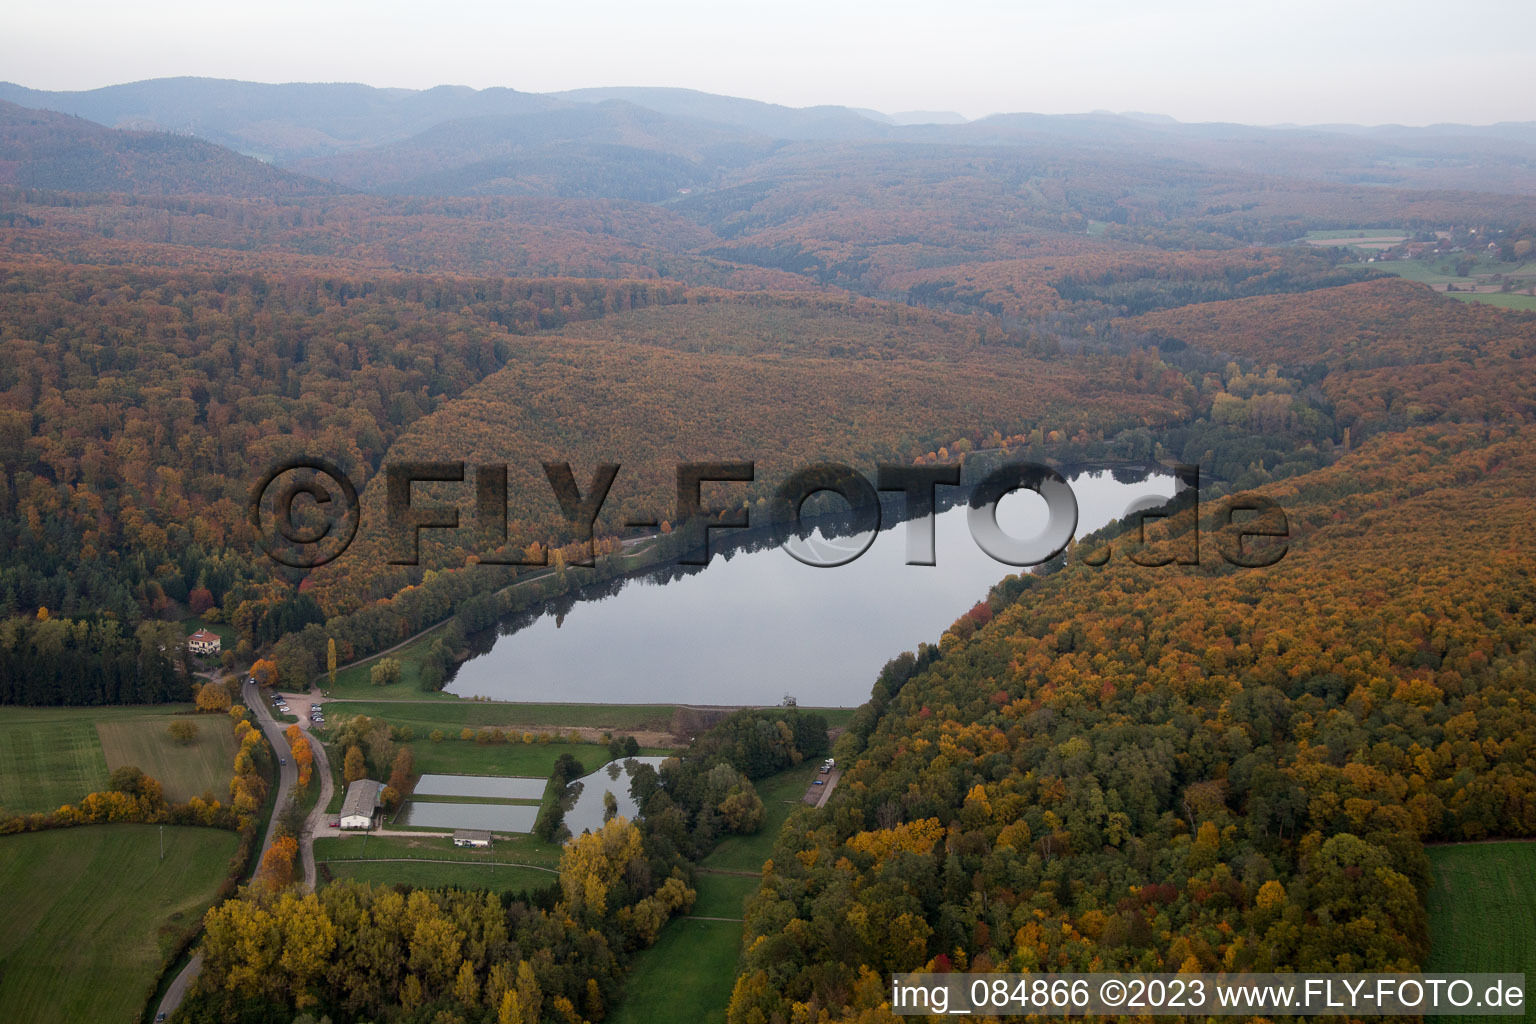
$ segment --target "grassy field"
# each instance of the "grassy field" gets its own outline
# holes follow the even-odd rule
[[[373,700],[350,700],[334,705],[337,712],[378,717],[396,725],[409,726],[420,736],[438,728],[451,733],[465,727],[493,726],[503,728],[518,726],[598,728],[621,733],[634,730],[668,730],[674,709],[672,705],[622,705],[532,704],[468,701],[455,698],[445,702],[412,703]],[[375,688],[369,696],[376,698],[395,687]]]
[[[0,807],[11,813],[47,812],[105,787],[110,768],[134,763],[166,785],[167,794],[195,795],[210,787],[221,794],[231,775],[234,750],[229,718],[222,716],[197,716],[190,719],[199,725],[198,740],[185,748],[174,743],[165,731],[176,712],[188,710],[190,705],[166,705],[149,707],[9,708],[0,720]]]
[[[96,727],[109,770],[132,764],[162,782],[167,800],[182,802],[210,791],[221,801],[227,801],[236,748],[231,719],[222,715],[193,716],[186,719],[197,725],[198,733],[192,743],[183,745],[171,739],[167,732],[169,721],[164,714],[135,719],[100,721]]]
[[[168,948],[183,928],[196,921],[210,904],[238,843],[234,833],[210,829],[165,827],[165,860],[159,860],[159,834],[156,826],[118,824],[10,836],[0,839],[0,899],[4,905],[6,926],[0,929],[0,1001],[7,1024],[66,1021],[117,1022],[128,1024],[138,1019]]]
[[[714,874],[701,873],[696,876],[696,902],[689,915],[695,917],[711,917],[741,919],[744,913],[745,901],[757,891],[760,879],[755,876]]]
[[[1406,261],[1391,261],[1377,264],[1375,268],[1416,282],[1442,287],[1451,283],[1459,288],[1478,283],[1495,284],[1507,278],[1523,289],[1536,279],[1536,260],[1505,262],[1484,255],[1475,257],[1467,275],[1459,275],[1456,271],[1457,261],[1462,258],[1454,254],[1432,258]],[[1518,310],[1536,310],[1536,296],[1518,293],[1457,291],[1446,293],[1455,298]]]
[[[546,871],[514,866],[500,865],[493,861],[452,863],[370,861],[326,861],[334,879],[366,882],[378,885],[402,884],[424,888],[455,886],[466,889],[487,889],[497,892],[520,892],[547,887],[557,881],[556,875]]]
[[[506,839],[498,839],[490,850],[479,850],[455,848],[447,837],[370,836],[365,839],[360,836],[316,838],[314,846],[317,861],[411,858],[458,861],[473,864],[482,864],[493,860],[505,864],[520,864],[551,868],[557,867],[561,851],[559,846],[546,843],[531,835],[521,835]]]
[[[1423,971],[1430,973],[1487,972],[1526,973],[1528,987],[1536,975],[1536,843],[1511,842],[1436,846],[1427,849],[1434,877],[1427,898],[1431,946]],[[1439,1018],[1435,1020],[1470,1020],[1507,1021],[1520,1019],[1509,1017]],[[1528,1005],[1524,1020],[1536,1020],[1536,1010]]]
[[[1455,298],[1465,301],[1473,301],[1510,309],[1526,311],[1536,311],[1536,296],[1516,293],[1474,293],[1456,292],[1450,294]]]
[[[406,745],[412,750],[416,770],[421,773],[438,773],[538,777],[549,778],[557,758],[563,753],[570,753],[590,772],[610,759],[606,745],[579,743],[514,743],[484,744],[456,739],[435,742],[417,733],[416,738]]]
[[[364,699],[386,698],[437,701],[457,701],[457,697],[437,691],[423,691],[420,686],[420,670],[423,658],[434,637],[433,632],[427,634],[400,649],[383,656],[397,660],[401,666],[401,677],[397,682],[384,686],[374,686],[371,681],[371,669],[378,659],[373,658],[339,670],[335,686],[330,686],[323,673],[317,683],[335,698]]]
[[[408,697],[402,700],[341,700],[330,707],[335,713],[367,715],[380,718],[394,725],[411,727],[418,736],[426,736],[435,728],[454,736],[462,728],[494,727],[591,728],[621,734],[638,731],[668,731],[675,705],[543,704],[473,701],[458,699],[449,701],[415,702]],[[830,726],[845,725],[856,709],[822,709],[805,707],[824,716]]]
[[[654,946],[639,955],[626,982],[623,997],[605,1020],[611,1024],[649,1024],[656,1021],[687,1021],[691,1024],[724,1024],[737,962],[742,926],[738,923],[682,919],[668,923]]]

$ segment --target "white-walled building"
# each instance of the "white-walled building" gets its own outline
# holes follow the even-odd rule
[[[379,796],[384,784],[373,780],[361,779],[349,784],[342,807],[339,821],[341,829],[368,829],[372,827],[374,816],[379,808]]]

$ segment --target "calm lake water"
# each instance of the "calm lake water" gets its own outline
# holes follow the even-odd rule
[[[740,704],[775,705],[788,695],[804,706],[856,706],[864,702],[882,665],[924,641],[931,643],[997,581],[1020,570],[992,559],[971,539],[964,505],[936,515],[936,566],[906,565],[906,523],[887,524],[861,558],[836,568],[808,567],[777,546],[715,555],[707,567],[688,575],[673,569],[613,583],[531,619],[524,617],[474,638],[485,651],[463,663],[445,688],[454,694],[524,702]],[[1078,538],[1123,516],[1137,499],[1172,497],[1177,481],[1164,474],[1127,481],[1125,473],[1097,472],[1070,478],[1078,506]],[[1042,533],[1046,519],[1044,500],[1022,490],[1005,497],[998,507],[998,524],[1011,535],[1023,539]]]
[[[606,810],[603,797],[606,792],[613,792],[617,802],[617,815],[633,820],[637,816],[638,807],[630,795],[631,776],[628,768],[631,763],[659,766],[665,758],[660,756],[643,756],[621,761],[612,761],[600,769],[571,783],[567,790],[564,823],[573,836],[588,830],[596,831],[604,824]]]

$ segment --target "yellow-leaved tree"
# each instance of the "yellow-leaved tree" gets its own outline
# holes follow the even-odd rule
[[[620,815],[609,820],[598,831],[586,833],[573,839],[566,844],[562,853],[559,872],[562,892],[571,910],[584,909],[597,917],[605,912],[608,889],[623,876],[631,861],[643,858],[642,840],[639,830]]]

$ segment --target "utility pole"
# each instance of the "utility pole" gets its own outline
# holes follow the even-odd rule
[[[160,859],[163,863],[164,855],[164,837],[163,832],[164,828],[163,824],[159,826],[160,852]]]

